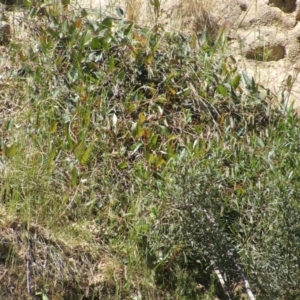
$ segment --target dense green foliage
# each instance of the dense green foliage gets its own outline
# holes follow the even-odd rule
[[[298,283],[300,279],[299,170],[299,121],[296,115],[277,104],[270,92],[259,86],[243,72],[238,71],[233,57],[226,54],[226,38],[221,32],[213,46],[205,35],[188,37],[166,32],[158,25],[148,30],[126,21],[119,10],[120,19],[107,18],[91,19],[84,9],[79,15],[73,14],[63,19],[48,13],[46,22],[39,23],[38,36],[32,36],[23,48],[16,42],[11,44],[12,59],[21,66],[9,86],[2,86],[11,113],[2,116],[2,166],[1,203],[11,218],[2,224],[20,233],[27,255],[25,261],[18,251],[20,244],[14,240],[8,240],[9,247],[0,248],[3,253],[10,253],[5,262],[9,276],[20,276],[16,293],[52,299],[203,299],[226,298],[227,291],[232,299],[247,299],[242,271],[248,280],[252,291],[258,299],[297,299],[300,295]],[[222,287],[215,271],[221,273],[226,284]],[[22,263],[31,262],[26,278]],[[2,285],[3,297],[10,298]],[[11,84],[16,92],[11,94]]]

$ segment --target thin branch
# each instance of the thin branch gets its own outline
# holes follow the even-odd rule
[[[31,286],[30,271],[30,262],[28,258],[27,261],[27,273],[26,271],[27,279],[27,291],[29,296],[31,296],[31,291],[30,284]]]
[[[214,271],[216,275],[217,276],[219,281],[226,296],[228,300],[232,300],[231,299],[229,292],[225,283],[225,281],[219,269],[215,268]],[[210,264],[215,265],[215,262],[213,261],[210,262],[212,263]]]
[[[227,255],[232,261],[236,269],[239,273],[244,283],[244,286],[246,290],[248,297],[251,300],[255,300],[255,297],[250,288],[250,286],[249,282],[246,277],[241,267],[236,260],[231,250],[228,248],[226,240],[224,236],[221,232],[221,230],[213,217],[209,215],[208,211],[206,209],[202,209],[202,210],[206,216],[206,217],[210,222],[219,234],[222,239],[222,240],[226,246],[227,254]],[[222,286],[222,282],[220,282],[221,284]],[[222,279],[223,281],[223,276]]]

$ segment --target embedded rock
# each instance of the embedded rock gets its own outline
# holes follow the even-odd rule
[[[10,41],[11,37],[11,27],[9,23],[4,21],[0,21],[0,45],[4,45],[8,43]]]
[[[277,7],[283,11],[283,12],[290,13],[294,12],[296,8],[296,0],[270,0],[267,2],[270,6],[274,6]]]

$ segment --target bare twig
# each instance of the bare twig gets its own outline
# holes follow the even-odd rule
[[[28,295],[31,295],[30,282],[31,282],[30,277],[30,262],[28,258],[27,260],[27,273],[26,271],[27,279],[27,289]]]
[[[241,267],[236,260],[232,252],[228,247],[225,238],[221,232],[221,230],[213,217],[209,215],[208,211],[206,209],[202,209],[202,210],[206,216],[206,217],[220,235],[221,238],[225,245],[226,245],[227,255],[231,260],[242,279],[243,280],[245,289],[250,300],[255,300],[255,297],[250,288],[250,285]],[[220,282],[222,286],[223,288],[222,282],[220,281],[220,277],[218,276]],[[223,277],[222,278],[222,279],[224,283]]]
[[[231,300],[231,298],[228,290],[226,286],[225,281],[219,269],[215,268],[214,271],[216,275],[217,276],[219,281],[226,296],[228,300]],[[213,261],[210,262],[212,263],[210,264],[215,265],[215,262]]]

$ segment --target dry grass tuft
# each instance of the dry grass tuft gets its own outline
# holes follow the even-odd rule
[[[217,23],[215,18],[213,15],[213,11],[214,1],[200,0],[190,0],[188,1],[181,1],[181,15],[184,21],[183,28],[187,27],[189,22],[192,23],[192,28],[195,33],[202,32],[205,27],[207,31],[214,34],[217,30]]]
[[[179,0],[165,1],[161,1],[158,19],[153,15],[153,8],[151,2],[149,1],[142,2],[141,0],[126,0],[126,17],[128,20],[136,22],[142,25],[150,25],[156,22],[160,24],[164,24],[165,28],[177,31],[178,30],[190,33],[202,33],[204,29],[210,34],[216,35],[218,31],[219,27],[217,20],[213,13],[215,1],[201,0],[191,0],[185,1]]]
[[[113,256],[106,253],[98,246],[85,245],[80,245],[80,242],[64,240],[54,233],[39,225],[35,224],[28,225],[10,217],[6,219],[6,224],[1,224],[0,238],[1,242],[0,251],[0,272],[1,286],[0,299],[17,299],[18,294],[21,298],[27,293],[28,297],[33,296],[32,291],[43,293],[52,299],[64,295],[68,299],[75,299],[79,289],[86,291],[86,296],[90,296],[96,293],[104,295],[114,289],[115,283],[122,274],[121,266]],[[1,216],[3,212],[1,208]],[[74,246],[71,244],[78,244]]]
[[[207,32],[215,34],[218,30],[217,20],[213,15],[213,10],[215,1],[201,0],[189,0],[187,1],[172,1],[172,5],[170,7],[166,7],[164,11],[168,11],[166,17],[167,22],[173,24],[173,27],[182,31],[187,32],[199,34],[206,28]]]
[[[138,22],[140,17],[142,13],[142,1],[140,0],[126,0],[126,15],[127,19],[134,22]]]

